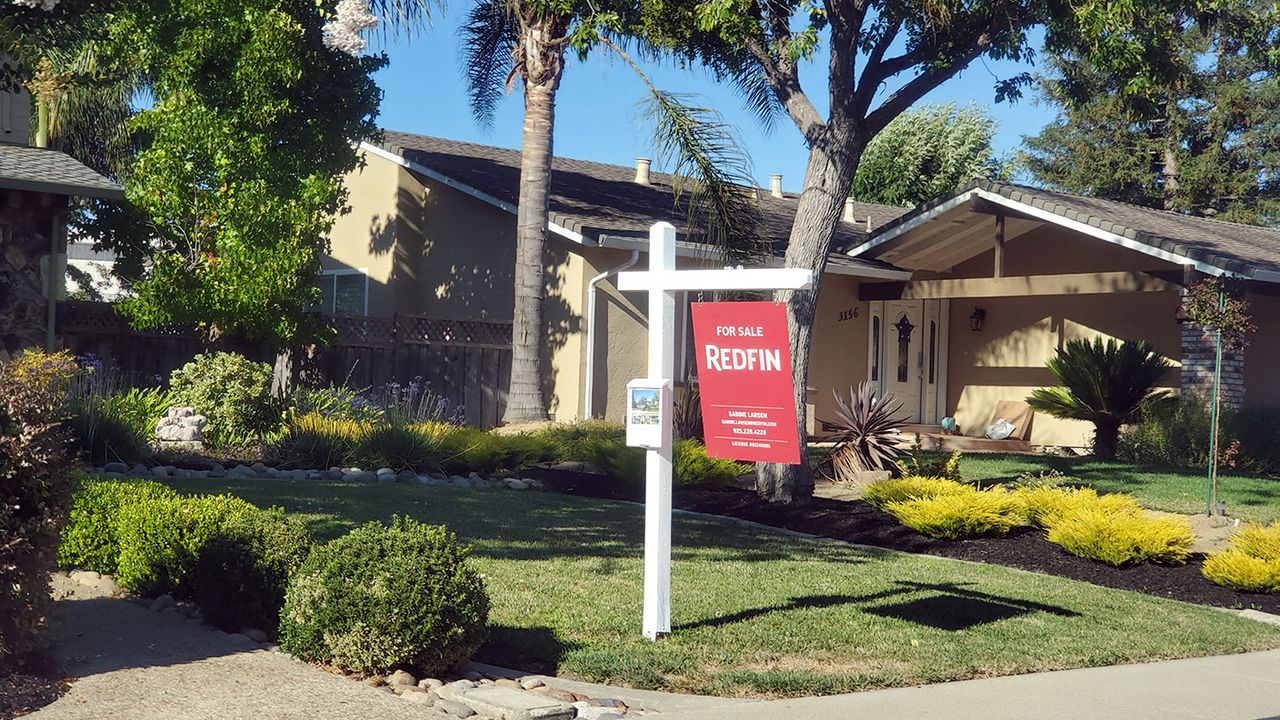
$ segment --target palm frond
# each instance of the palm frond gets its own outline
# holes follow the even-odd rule
[[[1099,337],[1092,341],[1080,339],[1069,341],[1046,365],[1059,381],[1060,387],[1036,390],[1027,400],[1033,409],[1064,418],[1090,420],[1100,417],[1110,417],[1121,423],[1132,422],[1143,401],[1164,394],[1156,387],[1170,368],[1170,362],[1157,353],[1150,344],[1142,340],[1118,342],[1112,338],[1105,342]]]
[[[508,89],[514,66],[513,56],[518,40],[518,22],[506,0],[482,0],[471,8],[460,32],[460,48],[470,107],[474,118],[486,130],[492,129],[497,105]]]
[[[443,3],[439,0],[369,0],[369,11],[379,18],[378,31],[383,37],[403,35],[412,36],[416,31],[424,29],[431,24],[435,13],[443,10]]]
[[[601,36],[601,42],[621,57],[640,77],[648,94],[640,104],[643,114],[653,126],[652,140],[657,162],[670,168],[676,208],[685,211],[688,235],[699,235],[730,262],[742,262],[768,250],[758,236],[759,209],[756,205],[750,159],[733,129],[714,108],[693,105],[693,95],[659,90],[625,51],[609,38]]]

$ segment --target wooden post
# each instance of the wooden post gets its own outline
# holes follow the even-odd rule
[[[1005,218],[1004,214],[998,212],[995,217],[996,225],[994,252],[994,259],[993,278],[1002,278],[1004,274],[1005,227]]]

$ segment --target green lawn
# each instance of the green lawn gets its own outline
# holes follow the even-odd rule
[[[869,552],[826,541],[812,541],[717,520],[677,516],[674,527],[673,636],[655,644],[640,638],[642,510],[639,506],[551,494],[396,485],[324,485],[278,481],[177,480],[171,483],[184,492],[231,492],[262,506],[278,505],[303,516],[323,539],[371,519],[385,520],[397,513],[448,525],[474,545],[474,558],[492,594],[494,634],[480,658],[493,663],[641,687],[726,695],[775,696],[829,693],[1023,672],[1280,647],[1280,630],[1209,609],[1006,568],[885,552]]]
[[[1143,468],[1124,463],[1100,461],[1090,457],[1064,458],[1047,455],[1031,455],[974,453],[965,455],[961,463],[961,473],[965,480],[1002,481],[1013,480],[1023,473],[1054,469],[1082,480],[1101,492],[1128,492],[1151,509],[1188,514],[1205,512],[1206,472]],[[1269,523],[1280,519],[1280,480],[1229,474],[1221,474],[1218,483],[1219,499],[1225,501],[1229,515]]]

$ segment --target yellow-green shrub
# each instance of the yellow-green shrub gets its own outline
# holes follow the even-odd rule
[[[1185,562],[1195,537],[1187,520],[1171,516],[1155,517],[1092,507],[1073,511],[1054,520],[1048,529],[1047,539],[1072,554],[1118,566],[1150,562],[1166,564],[1177,564]]]
[[[1133,497],[1123,494],[1110,494],[1100,495],[1091,488],[1076,488],[1042,486],[1020,488],[1012,493],[1022,508],[1028,524],[1043,528],[1050,527],[1062,518],[1086,510],[1103,514],[1130,515],[1142,515],[1142,508]]]
[[[931,498],[944,495],[954,495],[972,489],[956,481],[933,477],[910,476],[898,478],[890,478],[871,483],[862,491],[862,500],[883,509],[889,504],[915,499]]]
[[[1257,559],[1272,561],[1280,561],[1280,521],[1269,526],[1250,524],[1240,529],[1231,536],[1231,547]]]
[[[1280,521],[1269,526],[1249,525],[1231,535],[1231,547],[1206,559],[1202,569],[1203,576],[1217,584],[1245,591],[1274,593],[1280,591]]]
[[[1012,528],[1021,524],[1022,517],[1019,505],[1010,494],[1002,490],[979,490],[963,486],[958,492],[946,492],[929,497],[920,497],[887,504],[884,509],[895,516],[903,525],[930,537],[946,539],[956,539],[1005,534]]]
[[[1280,592],[1280,559],[1264,559],[1250,555],[1239,549],[1233,548],[1212,555],[1205,560],[1201,573],[1208,579],[1216,584],[1245,591],[1271,593]]]

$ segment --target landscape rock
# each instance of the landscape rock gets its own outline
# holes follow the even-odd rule
[[[250,468],[253,471],[258,474],[265,474],[268,468],[263,462],[258,462],[253,464]]]
[[[91,586],[106,594],[115,595],[123,593],[123,591],[114,580],[112,577],[104,575],[91,583]]]
[[[422,691],[417,692],[405,692],[401,694],[402,698],[416,704],[427,706],[433,706],[435,701],[428,692]]]
[[[440,710],[453,717],[464,718],[471,717],[477,713],[469,706],[460,702],[441,698],[433,702],[433,707]]]
[[[506,487],[512,490],[527,490],[529,487],[528,483],[523,480],[514,478],[508,478],[505,482]]]
[[[378,477],[374,472],[368,471],[354,473],[352,476],[352,482],[364,483],[377,482]]]
[[[458,680],[443,685],[434,689],[434,692],[440,697],[444,699],[453,700],[457,699],[463,692],[475,688],[475,683],[470,680]]]
[[[138,475],[145,475],[149,472],[149,468],[143,464],[139,463],[134,465],[131,469],[131,473]]]
[[[613,717],[619,717],[615,708],[593,705],[587,702],[580,701],[572,704],[576,711],[576,717],[585,720],[603,720]]]
[[[577,701],[577,696],[568,691],[543,685],[533,689],[532,692],[547,696],[562,702],[570,704]]]
[[[471,481],[458,475],[455,475],[450,478],[450,485],[455,487],[468,488],[472,486]]]
[[[527,677],[519,680],[519,685],[526,690],[532,690],[536,688],[542,687],[546,684],[541,680],[534,677]]]
[[[159,466],[152,468],[151,473],[154,477],[159,478],[169,478],[169,473],[167,468],[163,466]]]
[[[404,686],[412,686],[416,687],[417,683],[417,679],[408,672],[401,670],[397,670],[386,678],[387,684],[393,687]]]
[[[414,471],[406,469],[396,474],[396,481],[402,483],[411,483],[416,482],[418,476]]]
[[[431,691],[443,687],[444,683],[440,680],[435,678],[424,678],[418,683],[419,687],[427,691]]]
[[[162,594],[154,599],[149,606],[152,611],[161,611],[175,606],[175,601],[171,594]]]
[[[123,473],[128,472],[129,468],[127,464],[120,462],[108,462],[103,467],[104,472],[114,472]]]
[[[344,480],[344,473],[340,470],[334,470],[329,470],[319,472],[319,480],[322,482],[336,482]]]
[[[158,421],[155,433],[157,440],[161,442],[203,443],[203,429],[207,424],[207,419],[203,416],[196,414],[194,408],[186,407],[170,407],[167,416]]]
[[[472,689],[464,692],[460,699],[478,713],[500,720],[568,720],[575,717],[575,707],[541,694],[494,685],[495,686]]]

